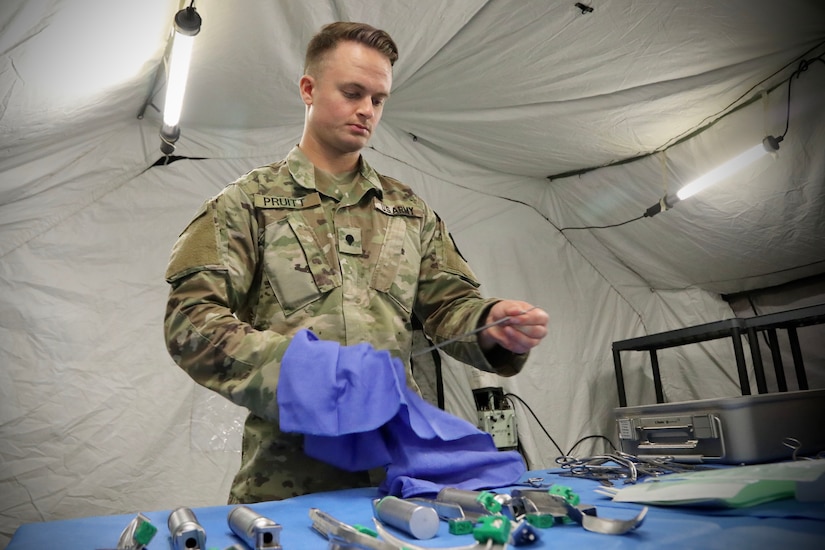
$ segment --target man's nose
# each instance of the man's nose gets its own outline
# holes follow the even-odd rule
[[[374,106],[371,98],[366,97],[359,103],[358,110],[358,114],[368,119],[373,117],[375,113],[375,106]]]

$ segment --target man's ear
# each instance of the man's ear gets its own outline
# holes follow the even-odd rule
[[[309,75],[303,75],[299,81],[299,88],[300,94],[302,99],[306,105],[312,105],[312,97],[314,90],[315,86],[315,82],[313,77]]]

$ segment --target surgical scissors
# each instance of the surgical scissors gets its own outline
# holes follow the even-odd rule
[[[556,457],[555,461],[565,472],[559,474],[563,476],[591,479],[612,485],[612,480],[623,479],[625,483],[635,483],[641,478],[647,476],[658,476],[670,473],[684,472],[697,469],[697,465],[676,463],[672,457],[640,457],[617,451],[619,452],[582,458],[577,458],[569,456]]]

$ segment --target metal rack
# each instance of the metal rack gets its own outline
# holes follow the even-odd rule
[[[768,393],[763,362],[758,340],[759,332],[767,335],[779,392],[787,392],[787,383],[778,343],[777,330],[787,330],[799,390],[808,390],[808,383],[797,333],[798,327],[825,323],[825,303],[776,313],[746,318],[735,318],[614,342],[612,349],[620,408],[627,406],[620,351],[648,351],[650,355],[655,394],[657,403],[664,403],[664,399],[657,350],[723,338],[731,338],[742,395],[751,395],[741,335],[747,334],[758,394]]]

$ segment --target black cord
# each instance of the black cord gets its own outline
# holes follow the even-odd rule
[[[552,437],[543,425],[534,412],[527,404],[523,399],[516,395],[511,393],[506,393],[508,394],[504,394],[504,398],[508,398],[512,397],[517,399],[532,415],[542,430],[556,448],[560,454],[559,456],[565,456],[561,448]]]
[[[794,78],[799,78],[803,72],[807,71],[811,64],[817,61],[821,62],[825,64],[825,60],[821,55],[807,59],[800,60],[798,67],[790,76],[787,81],[788,85],[786,114],[786,123],[785,128],[782,134],[775,139],[777,144],[783,141],[788,132],[790,116],[791,94],[791,86]],[[617,227],[636,221],[645,217],[651,217],[662,210],[651,208],[645,214],[619,223],[597,226],[564,227],[559,229],[560,233],[568,230],[601,229]],[[727,109],[739,101],[746,95],[756,87],[754,86],[747,92],[726,108]],[[656,151],[669,149],[667,145],[657,148]],[[594,170],[595,168],[584,170],[587,171]],[[766,79],[758,84],[762,84]],[[550,175],[548,179],[553,179]]]
[[[581,438],[574,444],[566,454],[566,456],[571,456],[573,451],[578,445],[586,440],[591,439],[602,439],[608,442],[613,451],[617,451],[617,447],[613,443],[608,437],[601,435],[589,435]]]
[[[574,176],[580,176],[589,172],[612,166],[617,166],[637,161],[668,149],[677,144],[705,130],[732,112],[734,107],[760,86],[775,76],[785,70],[799,59],[803,59],[812,52],[825,45],[825,41],[822,41],[776,71],[758,82],[720,111],[708,116],[697,125],[681,134],[670,139],[649,152],[595,166],[548,175],[546,179],[552,181],[563,178],[568,178]],[[746,101],[737,108],[747,105],[758,98],[757,96]],[[780,86],[785,81],[782,81],[769,91]],[[821,57],[816,57],[811,60],[822,60]],[[714,122],[707,122],[715,118]]]
[[[611,440],[605,436],[601,435],[591,435],[585,436],[578,440],[570,449],[566,454],[549,433],[538,418],[534,411],[530,407],[522,398],[515,394],[511,393],[504,394],[505,399],[516,398],[531,414],[542,430],[559,452],[559,456],[570,456],[574,449],[585,440],[597,438],[599,439],[603,439],[608,442],[613,450],[618,450]]]
[[[672,139],[655,149],[654,152],[657,152],[668,149],[679,142],[705,130],[708,126],[701,126],[711,119],[717,117],[716,121],[730,114],[732,111],[725,113],[731,109],[744,98],[763,84],[775,76],[788,68],[788,67],[797,60],[793,60],[755,84],[727,106],[714,114],[707,117],[696,127],[692,130],[686,132]],[[825,41],[822,41],[811,48],[796,59],[801,59],[800,66],[805,62],[805,56],[825,45]],[[755,96],[740,106],[744,106],[757,99],[760,96]],[[797,69],[789,78],[789,80],[800,71]],[[811,59],[811,61],[818,59],[822,60],[820,55]],[[781,86],[781,82],[773,88],[770,91]],[[710,125],[715,124],[715,122],[711,122]]]
[[[760,314],[751,296],[752,295],[747,295],[747,300],[755,316],[759,316]],[[767,347],[771,350],[773,349],[771,345],[767,335],[764,331],[760,331],[764,342]],[[757,345],[758,345],[759,333],[756,334]]]
[[[568,227],[560,228],[559,231],[563,232],[567,230],[597,229],[602,229],[616,227],[624,225],[643,218],[648,216],[644,214],[635,218],[624,221],[619,223],[599,226],[590,226]]]
[[[746,297],[749,304],[754,315],[758,317],[759,313],[754,302],[753,301],[752,297],[749,295]]]
[[[787,106],[786,111],[786,123],[785,128],[781,136],[783,140],[788,132],[790,116],[791,94],[791,85],[794,77],[799,78],[803,72],[807,71],[812,62],[819,61],[825,64],[825,60],[820,56],[809,59],[805,59],[801,60],[798,67],[790,77],[789,76],[788,83]]]

